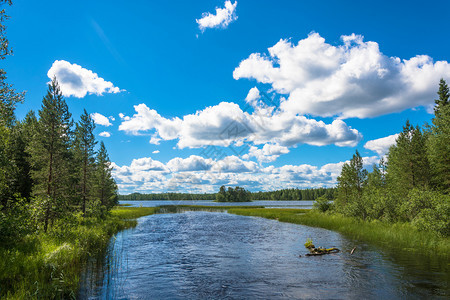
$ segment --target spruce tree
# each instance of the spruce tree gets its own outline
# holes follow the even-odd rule
[[[445,81],[441,78],[438,94],[439,98],[435,101],[436,105],[434,109],[435,113],[435,116],[432,121],[431,131],[429,136],[427,145],[428,155],[431,167],[432,177],[432,183],[435,188],[445,193],[450,193],[450,107],[449,102],[450,94],[449,89]]]
[[[414,128],[408,120],[396,141],[395,145],[391,146],[388,156],[387,169],[387,179],[390,186],[399,198],[405,197],[411,189],[416,187],[425,188],[429,187],[430,175],[430,170],[426,146],[427,134],[424,134],[418,126]]]
[[[71,155],[69,150],[71,145],[72,134],[71,129],[73,123],[66,103],[55,77],[48,86],[48,90],[46,95],[43,99],[42,105],[39,111],[39,120],[37,124],[37,129],[28,148],[31,157],[30,159],[32,167],[32,178],[34,183],[33,194],[36,199],[35,207],[39,218],[44,224],[43,231],[47,231],[50,222],[51,222],[60,215],[68,211],[69,200],[71,196],[69,186],[70,181]]]
[[[81,195],[81,203],[83,215],[86,215],[86,203],[88,200],[92,189],[94,173],[95,153],[94,148],[97,142],[93,133],[95,125],[92,119],[85,109],[80,120],[76,125],[75,134],[75,141],[74,146],[76,163],[78,167],[77,177],[79,184],[79,192]]]

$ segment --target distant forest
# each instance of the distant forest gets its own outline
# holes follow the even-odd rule
[[[274,201],[283,200],[314,200],[324,195],[327,199],[332,200],[335,198],[336,188],[314,188],[312,189],[285,189],[273,191],[260,192],[252,192],[249,198],[253,201],[260,200],[276,200]],[[149,194],[135,193],[127,195],[119,195],[119,200],[196,200],[216,200],[216,193],[210,194],[171,193],[153,193]]]

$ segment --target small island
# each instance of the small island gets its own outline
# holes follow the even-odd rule
[[[229,186],[227,190],[225,186],[221,186],[218,193],[216,195],[216,202],[251,202],[251,192],[248,191],[241,187],[237,186],[233,189],[234,188],[230,187]]]

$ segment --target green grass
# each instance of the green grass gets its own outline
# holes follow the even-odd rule
[[[431,256],[438,256],[443,259],[450,260],[450,238],[441,237],[432,232],[419,231],[410,224],[406,223],[401,223],[391,224],[378,221],[369,222],[343,216],[336,214],[327,214],[318,212],[314,210],[290,209],[239,209],[229,209],[227,213],[249,216],[255,216],[278,220],[284,222],[299,224],[315,227],[320,227],[338,232],[350,238],[368,242],[382,248],[398,251],[399,250],[415,254],[419,254]]]
[[[87,257],[97,257],[101,260],[104,255],[111,236],[121,230],[135,226],[137,222],[135,218],[155,213],[158,208],[145,208],[117,207],[112,210],[111,215],[102,220],[79,217],[71,220],[71,224],[64,222],[57,223],[47,234],[41,233],[28,236],[22,241],[11,248],[0,247],[0,299],[76,299],[81,272]]]
[[[156,207],[127,207],[119,206],[121,207],[116,207],[111,210],[111,212],[112,216],[117,217],[121,219],[135,219],[144,216],[153,214],[158,212],[160,208]]]
[[[159,212],[162,213],[177,213],[189,211],[202,211],[217,212],[221,212],[226,211],[232,208],[239,208],[243,209],[248,208],[265,208],[262,206],[218,206],[198,205],[163,205],[158,207],[160,208]]]

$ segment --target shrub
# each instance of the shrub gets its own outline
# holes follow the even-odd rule
[[[318,210],[322,212],[325,212],[332,208],[333,204],[333,203],[324,196],[320,196],[322,197],[317,198],[314,204],[313,203],[313,208]]]

